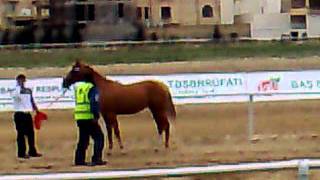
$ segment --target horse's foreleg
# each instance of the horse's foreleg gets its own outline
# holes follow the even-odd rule
[[[107,132],[107,137],[109,146],[108,153],[106,154],[111,155],[112,150],[113,146],[113,137],[111,136],[113,136],[112,132],[113,134],[112,129],[112,122],[107,114],[103,114],[103,117],[104,119]]]
[[[106,154],[110,155],[112,154],[113,144],[112,126],[109,122],[109,124],[106,123],[106,127],[108,136],[108,140],[109,146],[108,153]]]

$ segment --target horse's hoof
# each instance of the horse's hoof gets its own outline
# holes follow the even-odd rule
[[[121,153],[121,155],[127,155],[128,153],[127,152],[122,150]]]
[[[173,146],[170,148],[174,151],[178,150],[179,149],[178,146]]]
[[[120,154],[122,155],[126,155],[127,153],[127,152],[122,145],[121,147],[120,145]]]
[[[107,156],[111,156],[112,154],[112,150],[110,148],[107,153]]]

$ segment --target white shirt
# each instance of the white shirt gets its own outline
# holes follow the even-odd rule
[[[15,110],[16,111],[29,112],[33,111],[33,108],[31,100],[31,94],[25,93],[22,94],[21,91],[21,87],[19,86],[17,86],[15,90],[12,94],[13,102],[13,106]]]

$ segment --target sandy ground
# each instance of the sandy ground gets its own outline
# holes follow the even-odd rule
[[[249,142],[247,136],[247,104],[217,104],[185,105],[177,106],[176,133],[174,137],[176,144],[168,150],[163,149],[156,154],[153,150],[156,144],[156,128],[149,112],[145,111],[135,115],[119,117],[122,134],[126,149],[126,154],[122,154],[116,146],[112,156],[104,156],[109,163],[103,167],[76,167],[72,166],[74,152],[77,136],[77,129],[70,110],[59,110],[47,111],[49,119],[37,133],[38,147],[45,157],[21,161],[16,158],[15,131],[11,113],[1,113],[0,140],[1,144],[0,151],[0,173],[25,173],[79,171],[89,171],[113,169],[130,169],[135,168],[192,165],[205,165],[209,163],[225,163],[250,162],[299,158],[316,158],[320,156],[320,135],[319,131],[320,125],[318,109],[320,102],[316,100],[304,101],[261,103],[255,104],[255,136],[258,140]],[[148,74],[171,73],[181,72],[242,71],[296,69],[320,69],[320,62],[317,57],[303,59],[264,59],[264,61],[249,59],[215,62],[170,63],[158,64],[96,66],[99,72],[111,74],[141,74],[141,72]],[[175,178],[176,179],[252,179],[256,180],[279,179],[297,179],[297,170],[258,172],[232,174],[221,174],[210,176],[202,176]],[[1,69],[0,78],[12,78],[19,72],[24,72],[30,77],[53,76],[62,76],[69,68],[52,68],[30,69],[16,68],[18,69]],[[318,179],[320,173],[312,170],[310,179]],[[90,146],[88,153],[88,161],[92,151]],[[103,121],[101,123],[104,128]]]

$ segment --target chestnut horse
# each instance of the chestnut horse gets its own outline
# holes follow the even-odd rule
[[[131,84],[125,85],[118,82],[107,79],[99,74],[90,67],[77,61],[73,66],[71,70],[63,80],[63,87],[68,88],[73,84],[79,81],[84,81],[93,83],[98,88],[99,96],[99,105],[102,116],[104,118],[108,136],[109,148],[109,154],[113,147],[112,129],[113,129],[121,150],[123,147],[119,127],[117,119],[117,115],[126,114],[134,114],[146,108],[150,110],[156,123],[160,142],[162,143],[162,134],[165,130],[165,147],[169,148],[170,125],[169,120],[174,120],[176,116],[176,113],[168,87],[163,83],[151,80],[143,81]]]

